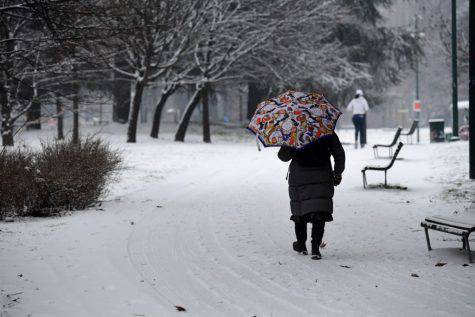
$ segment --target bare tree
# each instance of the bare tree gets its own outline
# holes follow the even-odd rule
[[[336,90],[344,86],[352,84],[355,80],[371,80],[367,70],[367,65],[360,63],[351,63],[348,59],[349,49],[344,47],[335,35],[341,23],[349,14],[348,10],[332,1],[322,1],[317,5],[303,1],[281,1],[279,6],[272,13],[272,18],[283,22],[272,34],[271,38],[260,45],[251,54],[247,55],[240,68],[245,70],[246,78],[255,81],[264,81],[269,85],[273,85],[281,89],[289,87],[297,88],[309,80],[329,87]]]
[[[152,81],[156,80],[176,63],[185,49],[188,38],[181,35],[190,33],[186,31],[196,18],[196,9],[202,1],[194,0],[110,0],[104,2],[101,13],[96,15],[96,19],[100,24],[100,29],[108,29],[114,34],[110,37],[94,43],[93,57],[99,57],[101,61],[111,69],[132,81],[132,101],[127,138],[127,142],[136,142],[136,134],[139,112],[145,87]]]
[[[64,87],[68,84],[77,88],[73,94],[73,104],[78,108],[79,77],[76,72],[80,64],[85,64],[77,58],[76,48],[87,32],[84,21],[88,20],[84,16],[83,5],[70,0],[20,1],[4,1],[0,8],[0,93],[2,124],[1,130],[3,145],[13,145],[14,125],[33,107],[41,107],[42,103],[56,99],[59,94],[64,96]],[[78,120],[75,120],[75,135],[78,139]],[[77,109],[74,116],[77,117]]]
[[[175,136],[175,141],[183,141],[193,112],[200,100],[203,108],[203,142],[210,142],[209,115],[208,97],[211,86],[218,82],[232,80],[236,82],[246,80],[265,81],[272,85],[283,87],[294,86],[309,78],[315,78],[322,82],[338,86],[363,78],[370,78],[362,65],[352,64],[347,61],[339,42],[328,35],[334,33],[339,21],[346,12],[332,1],[309,2],[304,0],[283,0],[275,3],[259,0],[246,0],[226,2],[216,0],[208,10],[206,19],[195,45],[193,60],[196,66],[185,81],[195,84],[194,94],[186,107]]]
[[[23,2],[19,1],[7,1],[0,9],[0,94],[2,125],[1,124],[2,144],[5,146],[13,146],[14,126],[16,121],[24,115],[39,98],[39,88],[37,85],[37,81],[40,64],[40,52],[43,47],[46,39],[36,32],[34,23],[36,19],[34,11],[27,7],[23,7]]]
[[[203,142],[211,142],[209,123],[209,103],[208,98],[210,86],[214,83],[236,77],[232,73],[239,60],[251,52],[256,47],[269,38],[273,29],[261,27],[259,23],[260,14],[253,7],[252,1],[237,1],[229,2],[213,0],[205,12],[206,16],[199,33],[199,37],[195,42],[192,56],[194,64],[193,70],[187,77],[186,81],[194,84],[194,92],[184,112],[175,135],[175,141],[183,141],[193,112],[200,100],[203,107],[202,113],[203,137]]]

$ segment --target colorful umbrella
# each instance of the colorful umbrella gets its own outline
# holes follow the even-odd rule
[[[275,98],[269,99],[259,104],[253,117],[248,127],[265,146],[281,146],[285,145],[295,148],[301,148],[317,140],[322,137],[332,134],[337,121],[341,114],[341,111],[331,104],[322,94],[314,93],[305,93],[290,90],[282,94]]]

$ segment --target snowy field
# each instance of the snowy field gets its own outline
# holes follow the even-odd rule
[[[276,149],[265,149],[259,153],[252,138],[244,132],[234,131],[232,136],[221,134],[214,137],[214,144],[201,144],[199,134],[186,143],[173,143],[169,134],[156,141],[143,134],[139,135],[137,144],[126,144],[124,135],[108,133],[106,128],[101,134],[115,147],[122,149],[128,167],[111,189],[102,206],[55,218],[17,220],[13,223],[0,223],[0,316],[230,316],[475,316],[475,265],[462,266],[469,262],[456,236],[431,231],[433,251],[428,252],[420,222],[426,216],[434,214],[459,217],[475,216],[469,205],[474,201],[475,183],[468,180],[468,142],[428,144],[428,130],[422,130],[422,144],[404,146],[398,160],[388,174],[389,183],[408,187],[407,191],[392,189],[362,189],[361,167],[366,164],[386,164],[388,159],[374,160],[371,147],[357,150],[346,144],[347,165],[342,184],[336,188],[334,222],[328,224],[324,238],[327,242],[321,262],[290,250],[294,237],[285,178],[288,165],[276,159]],[[379,142],[390,143],[394,130],[369,130],[368,137],[370,145]],[[368,182],[375,184],[384,181],[384,173],[369,171]],[[22,135],[23,143],[35,146],[39,142],[34,134]],[[339,131],[342,141],[352,142],[352,131]],[[177,312],[175,305],[185,308],[186,312]],[[439,262],[448,263],[440,267],[434,266]]]

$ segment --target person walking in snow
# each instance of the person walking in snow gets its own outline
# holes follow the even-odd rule
[[[346,110],[352,111],[353,115],[352,117],[352,121],[355,127],[355,148],[357,148],[358,138],[359,134],[361,148],[365,147],[366,141],[366,114],[369,109],[368,104],[366,100],[363,95],[363,91],[361,89],[357,89],[354,97],[348,105]]]
[[[290,204],[292,215],[290,219],[294,221],[295,227],[296,240],[293,244],[293,249],[300,253],[307,254],[306,242],[307,238],[307,223],[312,223],[311,243],[312,259],[317,260],[321,259],[320,247],[324,233],[325,223],[332,221],[334,187],[340,184],[345,166],[345,153],[336,133],[322,138],[301,149],[296,149],[283,145],[278,152],[279,159],[286,162],[291,160],[288,177]],[[334,167],[332,168],[330,156],[334,158]]]

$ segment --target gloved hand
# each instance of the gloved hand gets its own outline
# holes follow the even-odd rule
[[[338,186],[341,183],[342,179],[342,175],[340,174],[334,174],[333,179],[334,177],[334,186]]]

